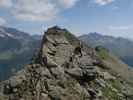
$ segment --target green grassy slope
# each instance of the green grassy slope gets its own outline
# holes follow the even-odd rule
[[[117,57],[111,53],[106,49],[105,48],[100,46],[101,47],[96,47],[96,51],[99,56],[102,60],[106,66],[112,74],[117,74],[117,76],[121,77],[129,82],[133,83],[133,69],[132,68],[128,68],[130,67],[124,63]]]

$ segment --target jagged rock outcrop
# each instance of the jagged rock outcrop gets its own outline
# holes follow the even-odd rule
[[[114,80],[118,77],[112,75],[106,71],[106,72],[99,66],[100,60],[97,56],[95,52],[92,48],[88,47],[82,43],[74,36],[64,29],[60,29],[58,26],[48,29],[43,38],[41,47],[40,51],[37,56],[35,56],[31,64],[27,65],[24,70],[20,71],[17,75],[4,82],[1,83],[0,88],[2,92],[0,95],[2,99],[3,100],[131,100],[133,99],[132,94],[129,89],[128,89],[130,93],[123,93],[123,91],[127,91],[126,85],[130,87],[126,82],[121,82],[123,81],[122,79]],[[96,63],[98,60],[98,64]]]

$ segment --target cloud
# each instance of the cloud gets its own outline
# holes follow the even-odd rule
[[[74,6],[78,0],[58,0],[61,5],[66,8],[70,8]]]
[[[55,4],[52,3],[48,0],[18,0],[14,6],[14,8],[13,12],[16,18],[22,20],[37,21],[43,21],[50,20],[54,18],[58,12],[58,9]]]
[[[0,18],[0,25],[5,25],[7,23],[6,20],[1,17]]]
[[[0,7],[4,7],[8,8],[12,6],[13,5],[12,0],[0,0]]]
[[[47,21],[52,20],[58,17],[59,15],[63,10],[72,8],[76,3],[79,0],[0,0],[0,7],[7,8],[9,8],[9,10],[14,17],[19,20],[30,21]]]
[[[109,29],[112,30],[128,30],[133,29],[133,24],[129,24],[131,25],[119,26],[109,26]]]
[[[103,6],[111,3],[115,1],[116,0],[94,0],[94,3],[99,4],[97,5]]]
[[[16,0],[15,5],[14,3],[13,9],[12,11],[14,16],[18,19],[20,20],[31,21],[48,21],[56,18],[57,16],[58,18],[59,13],[63,11],[65,9],[66,9],[70,8],[74,6],[78,0],[55,0],[57,1],[53,0]]]

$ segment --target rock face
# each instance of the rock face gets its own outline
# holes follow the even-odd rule
[[[115,80],[116,78],[115,76],[111,75],[103,69],[98,65],[94,64],[94,63],[98,58],[95,52],[92,48],[86,46],[82,43],[74,36],[64,29],[60,29],[58,26],[48,29],[43,38],[41,47],[40,51],[37,56],[34,57],[32,63],[26,66],[25,65],[25,69],[21,71],[15,76],[6,81],[1,83],[0,88],[2,92],[0,95],[0,99],[5,100],[132,100],[133,96],[129,89],[128,89],[130,93],[124,92],[123,94],[123,91],[127,91],[125,84],[130,87],[132,87],[125,82],[121,82],[124,80],[120,79],[118,80],[120,81]]]

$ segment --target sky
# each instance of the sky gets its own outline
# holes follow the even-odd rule
[[[5,26],[16,28],[23,31],[27,32],[31,34],[43,34],[44,30],[55,25],[57,25],[61,27],[66,28],[74,34],[77,35],[87,34],[91,32],[97,32],[101,34],[109,35],[118,36],[129,38],[133,40],[133,0],[0,0],[0,25]]]

